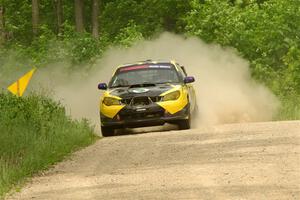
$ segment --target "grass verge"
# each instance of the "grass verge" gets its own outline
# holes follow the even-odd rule
[[[292,95],[288,97],[282,97],[280,98],[281,106],[277,115],[276,120],[300,120],[300,95]]]
[[[94,142],[96,138],[93,131],[88,122],[84,120],[80,121],[76,121],[72,120],[66,115],[64,107],[48,98],[43,96],[34,94],[23,98],[18,98],[9,94],[0,93],[0,199],[12,188],[16,185],[20,184],[27,177],[31,176],[40,170],[46,169],[55,163],[62,160],[65,156],[78,149]]]

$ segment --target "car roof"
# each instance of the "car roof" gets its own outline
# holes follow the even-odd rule
[[[119,68],[126,67],[136,65],[151,64],[169,63],[174,65],[175,67],[176,65],[176,61],[172,60],[149,60],[151,59],[143,61],[138,61],[133,63],[129,63],[120,65],[117,67],[117,71]]]

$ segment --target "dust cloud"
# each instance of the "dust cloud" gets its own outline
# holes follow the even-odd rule
[[[36,79],[43,88],[50,88],[53,92],[54,97],[66,105],[71,115],[76,118],[86,118],[99,127],[99,98],[102,93],[96,89],[99,82],[108,82],[117,65],[150,59],[156,60],[159,59],[167,60],[172,59],[185,66],[188,74],[194,76],[196,80],[194,84],[197,93],[198,117],[193,119],[194,127],[204,125],[209,125],[238,122],[252,122],[272,120],[279,104],[275,96],[264,86],[255,82],[251,77],[249,63],[245,60],[239,57],[233,49],[227,48],[223,48],[217,45],[206,44],[196,37],[186,38],[169,33],[165,33],[156,39],[149,41],[141,41],[130,48],[124,49],[113,47],[106,52],[101,59],[95,62],[92,68],[87,71],[79,70],[74,73],[70,74],[61,66],[70,66],[69,62],[56,64],[39,71]]]

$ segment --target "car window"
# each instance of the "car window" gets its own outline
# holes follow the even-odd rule
[[[185,80],[183,79],[187,76],[185,72],[184,72],[179,64],[176,64],[178,71],[179,74],[182,80]]]
[[[148,65],[138,65],[121,68],[120,68],[111,80],[109,84],[109,87],[113,87],[128,86],[137,84],[150,83],[156,84],[163,83],[177,83],[181,81],[181,76],[180,78],[177,72],[177,71],[173,65],[169,64],[152,64]]]

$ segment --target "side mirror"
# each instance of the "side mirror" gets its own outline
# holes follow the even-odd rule
[[[190,83],[195,82],[195,78],[192,76],[188,76],[184,78],[184,83]]]
[[[106,90],[107,88],[107,84],[105,83],[99,83],[98,85],[98,89],[101,90]]]

